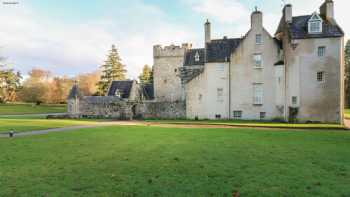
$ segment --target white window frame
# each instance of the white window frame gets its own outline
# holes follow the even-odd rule
[[[317,50],[317,53],[318,57],[324,57],[326,54],[326,47],[324,46],[319,46]]]
[[[256,45],[260,45],[264,43],[263,42],[262,34],[256,34],[256,41],[255,39]]]
[[[311,34],[315,34],[322,33],[322,27],[323,21],[321,17],[316,13],[314,13],[311,17],[308,22],[308,32]]]
[[[291,100],[293,106],[297,106],[298,104],[298,97],[297,96],[293,96],[292,95]],[[294,101],[295,101],[295,102],[294,103]]]
[[[263,89],[263,83],[254,83],[253,86],[253,105],[263,105],[263,98],[264,94]]]
[[[200,56],[198,52],[198,50],[195,55],[195,61],[198,62],[200,61]]]
[[[263,68],[263,64],[262,55],[261,53],[257,53],[253,55],[254,63],[254,68],[260,69]]]
[[[217,101],[222,102],[224,99],[224,89],[222,88],[217,88]]]

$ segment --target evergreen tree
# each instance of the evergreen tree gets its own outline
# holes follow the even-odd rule
[[[348,40],[345,47],[344,65],[345,69],[345,75],[344,79],[345,87],[345,104],[346,106],[350,106],[350,40]]]
[[[115,46],[116,45],[112,45],[112,49],[110,51],[109,55],[108,55],[104,65],[101,66],[102,70],[102,73],[101,78],[97,85],[98,85],[98,94],[101,95],[105,95],[107,92],[110,85],[112,81],[117,80],[125,80],[127,71],[124,67],[126,66],[121,63],[121,59]]]
[[[140,82],[143,84],[152,84],[153,82],[153,71],[151,67],[147,65],[146,64],[143,68],[143,70],[140,76],[139,77]]]

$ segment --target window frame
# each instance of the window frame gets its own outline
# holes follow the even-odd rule
[[[319,46],[317,50],[317,53],[318,57],[325,57],[326,55],[326,47],[324,46]]]
[[[262,45],[263,43],[263,41],[262,34],[256,34],[255,40],[255,44],[258,45]]]
[[[254,83],[253,86],[253,105],[263,105],[264,101],[264,92],[263,83]]]
[[[319,15],[315,12],[311,17],[308,22],[308,33],[311,34],[317,34],[322,33],[323,20],[322,19]],[[317,25],[318,28],[317,29],[315,28],[316,26],[314,25]]]
[[[253,56],[254,64],[254,68],[257,69],[262,69],[263,67],[263,62],[262,53],[255,53]],[[256,60],[259,59],[256,57],[260,57],[260,61]],[[260,62],[260,65],[258,65],[258,62]]]
[[[298,105],[298,97],[296,96],[292,96],[291,99],[292,105],[294,106]]]
[[[320,71],[316,72],[316,79],[318,83],[324,83],[325,81],[325,72],[323,71]]]
[[[240,120],[238,119],[242,119],[243,113],[243,111],[241,110],[234,110],[233,113],[233,119]]]

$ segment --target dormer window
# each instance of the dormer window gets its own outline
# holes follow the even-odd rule
[[[322,31],[322,22],[323,22],[321,17],[316,13],[314,13],[311,17],[308,22],[308,31],[310,34],[321,33]]]
[[[198,52],[198,50],[195,55],[195,61],[198,62],[199,62],[200,58],[200,56]]]

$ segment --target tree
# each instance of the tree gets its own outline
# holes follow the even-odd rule
[[[101,66],[102,70],[102,74],[99,82],[98,83],[98,91],[99,95],[105,95],[112,81],[117,80],[125,80],[127,71],[124,67],[126,66],[121,63],[121,59],[115,46],[116,45],[112,45],[112,49],[110,51],[109,55],[108,55],[104,65]]]
[[[153,82],[153,71],[151,67],[147,65],[146,64],[143,68],[143,70],[140,76],[139,77],[140,82],[143,84],[152,84]]]
[[[0,57],[0,102],[11,102],[15,101],[17,96],[17,92],[20,87],[20,81],[22,78],[20,72],[17,72],[12,69],[8,69],[4,63],[3,64],[4,59]]]
[[[23,86],[23,87],[20,92],[20,97],[22,101],[27,102],[36,102],[34,103],[48,102],[50,93],[49,90],[50,90],[49,85],[50,72],[45,70],[39,69],[32,69],[32,70],[29,74],[29,78],[24,81]]]
[[[345,75],[344,79],[345,87],[345,104],[348,106],[350,106],[350,40],[348,40],[346,45],[345,48],[344,62],[345,70]]]
[[[97,91],[97,85],[100,79],[100,77],[101,73],[98,71],[94,72],[85,74],[81,74],[77,77],[79,82],[79,87],[83,95],[90,96],[95,95]]]

